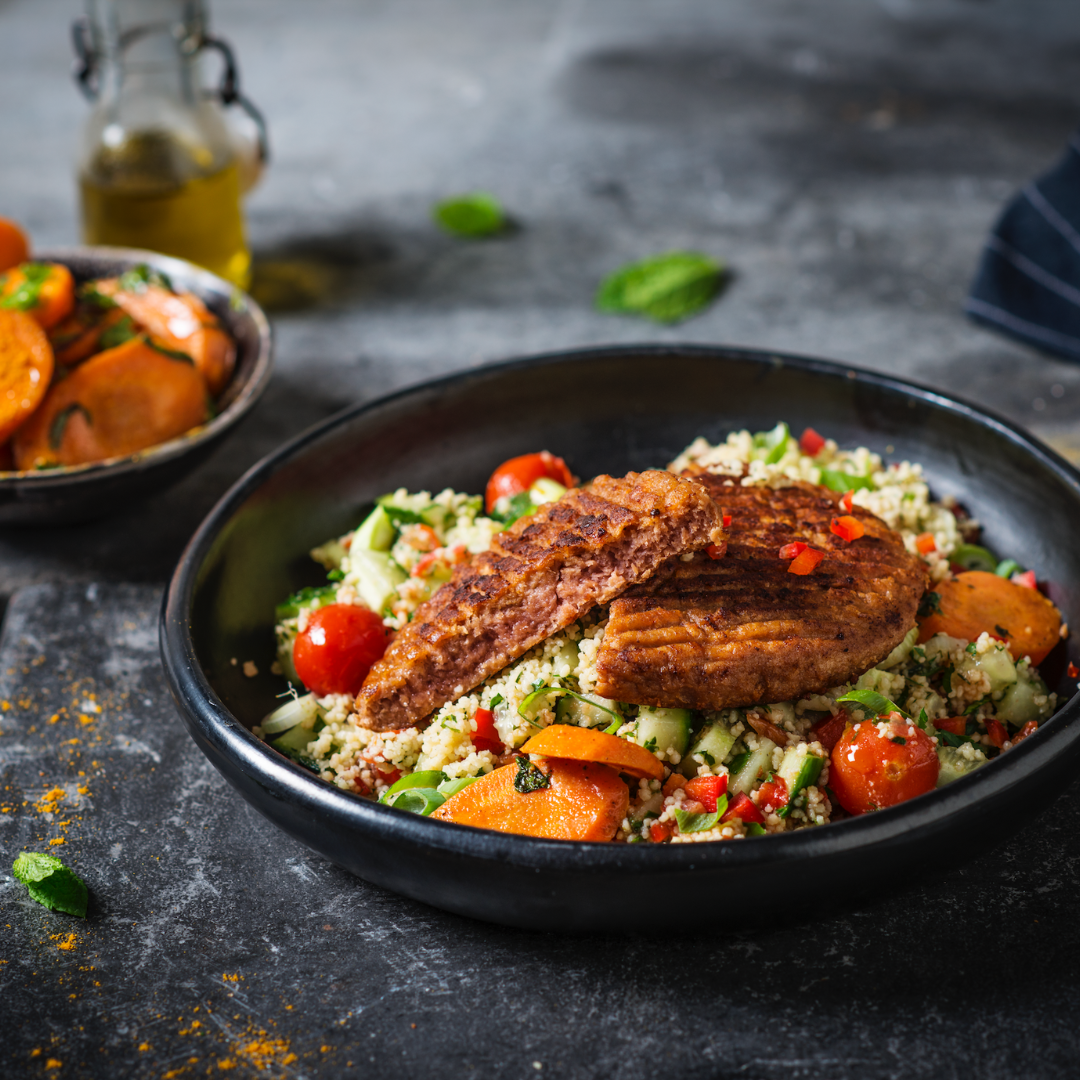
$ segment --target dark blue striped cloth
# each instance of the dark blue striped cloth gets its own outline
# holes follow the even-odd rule
[[[1080,132],[1074,134],[1063,157],[1054,167],[1019,193],[1005,210],[990,237],[964,309],[973,319],[1039,348],[1075,360],[1080,360]]]

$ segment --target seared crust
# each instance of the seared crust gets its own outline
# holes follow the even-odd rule
[[[597,603],[606,603],[629,586],[646,580],[668,557],[721,540],[719,511],[703,486],[658,470],[617,478],[600,476],[584,489],[576,489],[495,537],[491,549],[455,570],[454,577],[421,607],[371,670],[354,704],[359,725],[378,730],[400,729],[419,723],[440,705],[463,694],[549,636],[573,622]]]
[[[598,655],[598,694],[618,700],[646,705],[708,709],[791,700],[849,681],[885,658],[914,624],[918,605],[927,585],[923,563],[905,550],[901,537],[870,512],[856,506],[850,513],[865,525],[865,536],[849,543],[828,531],[832,518],[841,514],[836,493],[804,483],[776,489],[740,486],[738,479],[701,474],[696,476],[730,517],[727,556],[715,561],[700,552],[692,561],[670,560],[648,583],[634,587],[611,604],[611,615]],[[787,572],[790,561],[777,557],[781,546],[799,540],[826,553],[825,559],[806,577]]]

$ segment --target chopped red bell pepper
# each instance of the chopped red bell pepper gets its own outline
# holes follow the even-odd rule
[[[764,819],[758,808],[745,793],[739,793],[731,802],[728,809],[722,817],[721,821],[726,822],[735,818],[739,818],[745,823],[752,823],[763,824]]]
[[[845,512],[850,513],[853,508],[853,502],[854,488],[846,491],[839,501],[839,505]]]
[[[650,827],[650,837],[653,842],[660,843],[670,839],[674,832],[675,826],[672,821],[667,821],[663,822],[654,822]]]
[[[945,731],[955,736],[965,736],[967,719],[963,716],[957,716],[948,718],[934,720],[932,725],[939,730]]]
[[[1028,570],[1022,573],[1017,573],[1013,574],[1010,580],[1019,585],[1032,589],[1037,589],[1037,580],[1034,570]]]
[[[1070,661],[1067,667],[1067,676],[1070,678],[1076,678],[1080,675],[1080,671],[1074,663]]]
[[[713,560],[719,560],[726,554],[727,548],[727,541],[718,544],[709,544],[706,549],[707,556]]]
[[[806,546],[792,561],[788,568],[788,572],[803,576],[811,573],[824,558],[824,553]]]
[[[732,516],[726,513],[722,513],[722,528],[727,528],[731,526],[732,520]]]
[[[1001,749],[1008,737],[1006,729],[1002,723],[994,719],[988,719],[986,722],[987,733],[993,745]]]
[[[919,553],[925,555],[930,553],[936,551],[936,544],[933,533],[925,532],[918,535],[915,542],[916,547]]]
[[[825,446],[826,440],[812,428],[808,427],[804,431],[800,438],[799,442],[800,448],[804,454],[812,457],[817,455]]]
[[[786,782],[779,776],[761,785],[759,792],[758,806],[766,812],[775,812],[787,805],[789,797]]]
[[[845,728],[850,719],[848,715],[843,708],[838,713],[822,719],[812,727],[812,732],[823,748],[831,754],[832,750],[843,734]]]
[[[717,776],[700,776],[689,779],[684,788],[687,797],[702,803],[708,813],[715,813],[717,806],[717,800],[727,792],[728,776],[725,774]]]
[[[477,727],[471,738],[474,747],[479,751],[485,750],[498,754],[503,751],[503,744],[494,723],[494,714],[492,710],[481,708],[476,710],[475,719]]]
[[[807,549],[808,545],[802,542],[792,542],[780,548],[778,554],[779,559],[792,559]]]
[[[862,537],[865,533],[865,527],[861,521],[849,515],[832,519],[830,531],[844,540],[850,542]]]
[[[1038,728],[1038,723],[1035,721],[1028,721],[1012,739],[1014,745],[1025,739],[1034,733]]]

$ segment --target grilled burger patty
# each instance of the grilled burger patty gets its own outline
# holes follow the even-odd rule
[[[719,509],[701,484],[660,471],[650,471],[618,478],[600,476],[584,488],[572,490],[531,517],[521,519],[493,540],[491,549],[455,570],[453,578],[418,609],[370,672],[355,702],[355,720],[362,726],[378,730],[398,729],[418,724],[436,708],[468,691],[552,634],[651,575],[670,557],[722,540]]]
[[[900,536],[869,512],[856,506],[850,513],[865,525],[865,535],[850,543],[829,532],[830,523],[839,513],[839,495],[803,482],[776,489],[744,486],[728,477],[695,474],[730,518],[727,556],[715,561],[699,551],[690,562],[672,559],[648,582],[629,589],[612,603],[610,619],[598,655],[598,693],[617,700],[646,705],[710,709],[793,700],[851,680],[887,656],[911,628],[927,581],[923,563],[906,551]],[[824,560],[806,577],[787,572],[790,560],[778,558],[779,548],[797,540],[825,552]]]

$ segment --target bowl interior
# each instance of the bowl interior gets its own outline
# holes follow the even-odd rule
[[[246,727],[253,725],[272,708],[283,684],[271,674],[273,607],[292,590],[325,580],[306,552],[354,526],[374,497],[397,488],[481,492],[493,467],[511,456],[544,448],[561,455],[581,477],[664,466],[698,434],[717,442],[736,429],[763,430],[785,419],[797,435],[807,425],[845,446],[866,445],[890,461],[920,462],[934,497],[953,495],[982,522],[986,546],[1035,569],[1070,623],[1080,609],[1080,549],[1071,539],[1080,501],[1076,474],[1068,465],[1012,427],[958,402],[893,380],[821,362],[739,350],[645,347],[588,351],[499,365],[431,384],[346,414],[296,441],[250,475],[211,521],[212,544],[197,570],[190,627],[197,661],[217,696]],[[1063,677],[1065,648],[1043,666],[1053,685]],[[245,678],[242,664],[254,660],[259,675]]]

